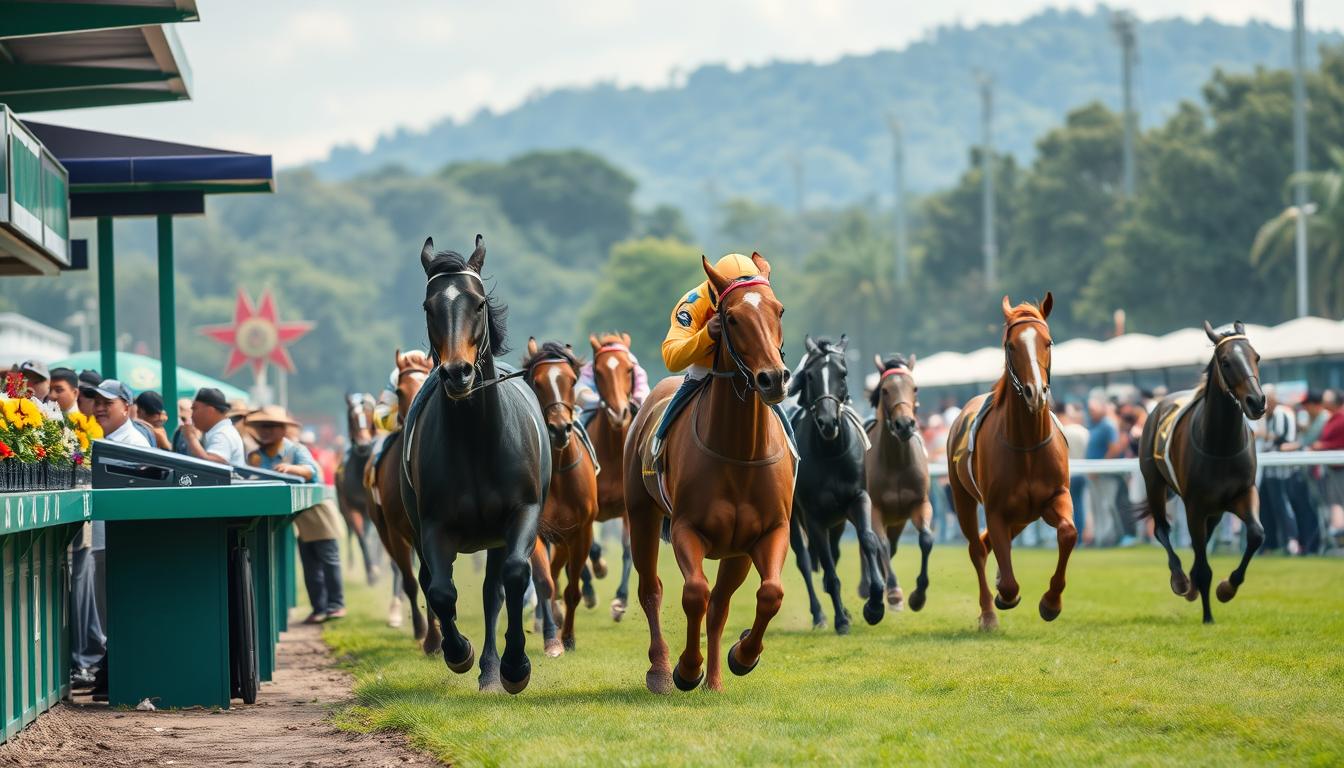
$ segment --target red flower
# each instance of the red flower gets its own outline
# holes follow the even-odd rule
[[[6,459],[14,456],[14,451],[6,444],[0,441],[0,459]]]
[[[73,461],[76,466],[81,466],[84,462],[84,458],[82,454],[76,453],[73,458]]]
[[[45,458],[46,454],[46,451],[43,445],[39,444],[35,446],[35,455],[39,458]]]

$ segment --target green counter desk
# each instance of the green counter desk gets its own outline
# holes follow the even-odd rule
[[[0,494],[0,563],[4,568],[0,584],[0,709],[0,743],[7,740],[69,693],[70,658],[68,621],[69,597],[67,546],[84,521],[90,518],[90,491],[71,491]]]
[[[107,589],[110,704],[133,706],[148,697],[160,707],[229,707],[230,697],[227,579],[229,550],[239,536],[245,537],[251,554],[259,672],[262,680],[270,680],[274,669],[275,647],[286,616],[293,577],[292,514],[331,496],[330,488],[318,485],[257,484],[214,487],[135,489],[101,489],[93,492],[93,518],[107,521]]]

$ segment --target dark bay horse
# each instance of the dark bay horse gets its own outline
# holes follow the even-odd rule
[[[364,482],[365,470],[372,453],[375,436],[374,412],[375,400],[369,393],[349,393],[346,397],[348,432],[350,444],[347,452],[337,469],[334,478],[338,507],[347,524],[348,530],[358,543],[364,563],[367,583],[373,585],[378,577],[378,553],[373,531],[366,524],[365,514],[369,504]]]
[[[440,651],[442,640],[438,626],[432,614],[423,615],[420,608],[414,554],[415,530],[408,516],[401,494],[399,459],[401,455],[403,431],[398,429],[387,436],[378,461],[370,460],[366,474],[366,484],[369,489],[369,518],[373,521],[384,547],[400,571],[403,592],[410,603],[414,638],[422,641],[422,648],[427,655]],[[399,349],[395,354],[399,424],[404,424],[411,404],[422,387],[433,367],[431,361],[420,351],[402,354]]]
[[[526,356],[522,364],[527,379],[542,408],[549,434],[552,466],[549,492],[541,515],[539,533],[532,560],[539,610],[542,616],[546,655],[555,657],[575,648],[574,621],[581,596],[580,579],[592,542],[593,526],[598,510],[598,480],[597,467],[581,427],[574,422],[578,411],[575,389],[582,364],[568,345],[552,342],[539,346],[534,338],[529,340]],[[561,567],[567,574],[563,627],[557,640],[552,606]],[[554,549],[548,555],[547,544]]]
[[[814,629],[824,627],[826,620],[812,583],[812,560],[819,560],[823,573],[823,587],[833,602],[835,633],[843,635],[849,632],[850,619],[842,600],[841,586],[831,548],[832,535],[842,529],[846,520],[853,524],[860,540],[861,565],[870,587],[863,614],[869,625],[880,622],[885,612],[882,597],[883,573],[880,544],[872,528],[872,507],[866,486],[864,457],[867,445],[858,416],[850,411],[845,352],[847,341],[843,335],[837,344],[826,338],[815,341],[809,336],[805,338],[806,356],[788,391],[797,395],[800,410],[794,414],[793,421],[800,459],[791,520],[791,542],[807,588]]]
[[[782,360],[781,306],[769,284],[769,263],[753,252],[759,276],[729,281],[701,257],[722,323],[712,374],[668,431],[663,450],[665,474],[645,470],[652,434],[681,378],[673,376],[660,382],[636,417],[625,450],[626,506],[630,521],[632,557],[639,576],[638,595],[650,629],[648,689],[656,693],[693,689],[703,680],[709,690],[722,690],[721,641],[731,597],[754,565],[761,577],[754,623],[727,652],[727,665],[735,675],[749,674],[760,661],[766,627],[782,606],[783,592],[780,575],[788,548],[795,464],[785,430],[770,407],[784,399],[789,373]],[[662,585],[657,572],[660,533],[664,517],[670,517],[670,541],[685,582],[681,602],[687,617],[686,645],[675,668],[670,665],[668,648],[661,631]],[[703,570],[704,558],[721,560],[712,592]],[[708,668],[702,673],[701,624],[707,614]]]
[[[1247,525],[1247,544],[1238,567],[1215,590],[1220,602],[1231,601],[1243,582],[1249,561],[1263,543],[1264,533],[1259,518],[1259,501],[1255,482],[1257,467],[1256,447],[1246,420],[1264,417],[1267,402],[1259,381],[1259,354],[1252,348],[1241,321],[1215,331],[1206,320],[1203,328],[1215,348],[1200,387],[1191,392],[1175,393],[1161,400],[1145,423],[1140,444],[1140,468],[1146,485],[1146,512],[1153,517],[1156,536],[1167,551],[1172,591],[1190,600],[1201,597],[1204,623],[1213,623],[1209,594],[1212,572],[1207,560],[1207,542],[1224,511],[1231,511]],[[1165,509],[1169,489],[1184,501],[1195,561],[1188,579],[1170,542],[1170,526]]]
[[[947,447],[953,503],[979,580],[980,628],[988,631],[999,627],[994,607],[1004,611],[1018,606],[1022,597],[1011,564],[1011,540],[1038,518],[1057,529],[1058,561],[1048,589],[1038,605],[1041,618],[1052,622],[1061,612],[1067,562],[1077,537],[1070,494],[1067,444],[1048,407],[1052,345],[1047,319],[1054,303],[1048,291],[1039,307],[1026,303],[1011,307],[1008,296],[1003,297],[1005,371],[990,393],[979,395],[967,403],[949,430]],[[985,565],[991,551],[998,564],[997,594],[992,596],[986,578]],[[987,531],[979,532],[976,503],[984,505]]]
[[[627,609],[629,579],[632,568],[629,526],[625,511],[623,452],[627,434],[636,410],[631,399],[635,384],[635,363],[630,348],[631,340],[629,334],[606,333],[599,335],[590,335],[589,339],[593,352],[593,373],[600,404],[588,427],[602,471],[598,476],[598,522],[622,519],[622,567],[620,581],[610,607],[612,619],[619,622]]]
[[[877,356],[874,361],[880,378],[870,400],[877,417],[868,434],[873,447],[866,455],[867,488],[873,504],[873,528],[884,532],[885,569],[888,604],[898,611],[905,599],[890,561],[894,558],[902,532],[908,522],[914,522],[921,554],[921,561],[915,589],[909,597],[910,608],[918,612],[925,603],[928,584],[928,560],[933,547],[932,510],[929,499],[930,483],[926,447],[920,434],[916,418],[918,389],[913,378],[915,356],[893,355],[885,359]]]
[[[427,279],[423,306],[434,369],[409,411],[403,440],[402,497],[416,532],[420,582],[443,632],[442,654],[449,669],[460,674],[471,669],[476,651],[457,626],[457,588],[452,574],[458,554],[487,550],[483,595],[485,633],[480,662],[480,689],[519,693],[530,681],[531,666],[525,650],[524,597],[531,575],[530,561],[551,476],[551,457],[539,404],[519,373],[500,373],[494,358],[505,352],[506,309],[488,294],[480,273],[486,254],[483,237],[478,234],[475,249],[467,260],[452,251],[435,252],[431,238],[426,240],[420,256]],[[503,657],[496,650],[496,623],[503,604],[508,605]]]

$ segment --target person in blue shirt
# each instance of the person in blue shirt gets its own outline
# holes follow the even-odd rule
[[[1109,474],[1089,475],[1089,484],[1091,491],[1091,511],[1093,520],[1094,540],[1097,546],[1111,546],[1128,543],[1130,526],[1117,506],[1121,480],[1118,476]],[[1113,408],[1101,394],[1095,392],[1088,400],[1089,433],[1085,459],[1105,459],[1119,456],[1123,446],[1113,412]]]

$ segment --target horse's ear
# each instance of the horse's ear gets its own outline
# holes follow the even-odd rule
[[[1216,344],[1219,340],[1219,336],[1207,320],[1203,321],[1203,327],[1207,336],[1211,342]]]
[[[468,260],[468,266],[474,271],[479,273],[484,265],[486,250],[483,235],[477,234],[475,240],[475,248]]]
[[[721,295],[723,291],[731,281],[720,274],[719,274],[709,262],[706,257],[702,254],[702,266],[715,293]]]
[[[1008,295],[1004,295],[1002,301],[1001,307],[1003,315],[1007,318],[1011,315],[1012,306]]]
[[[909,357],[906,366],[912,373],[915,367],[916,360],[916,356],[912,353]]]
[[[875,354],[874,359],[875,365],[878,373],[883,373],[885,369],[884,368],[883,360],[880,354]]]
[[[1235,332],[1239,335],[1245,335],[1245,327],[1242,321],[1238,320],[1234,322],[1234,328]]]
[[[836,350],[843,352],[846,350],[848,341],[846,334],[841,334],[840,338],[836,346]]]
[[[768,279],[771,271],[771,265],[757,252],[753,251],[751,258],[754,264],[758,270],[760,275]]]
[[[430,265],[432,261],[434,253],[434,245],[432,237],[427,237],[424,243],[420,257],[423,269],[428,273]]]
[[[812,337],[809,334],[805,336],[805,347],[809,355],[810,354],[816,354],[820,352],[820,349]]]
[[[537,355],[539,350],[535,337],[529,337],[527,348],[527,353],[529,357]]]
[[[590,345],[595,356],[602,346],[595,334],[590,334],[589,339]]]
[[[403,360],[402,354],[399,347],[397,347],[394,352],[394,364],[398,369],[401,368]]]
[[[1041,303],[1040,307],[1043,319],[1049,317],[1053,306],[1053,297],[1052,292],[1048,291],[1047,292]]]
[[[629,333],[622,333],[621,338],[624,344],[628,349],[631,345],[631,338]]]
[[[785,395],[791,397],[798,396],[801,392],[807,377],[799,375],[791,378]]]
[[[567,343],[565,345],[566,350],[572,353],[573,351],[573,347],[571,344]]]

